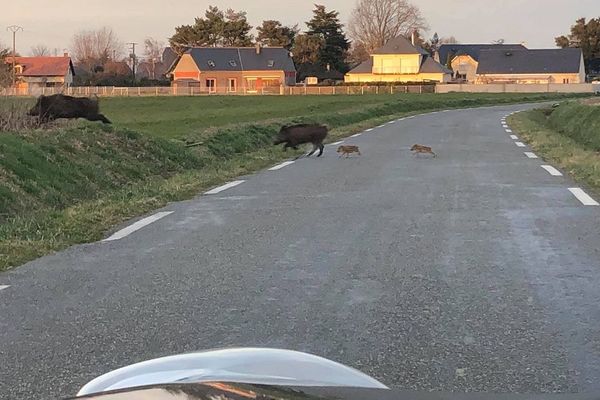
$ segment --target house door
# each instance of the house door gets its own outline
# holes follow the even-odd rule
[[[208,78],[210,79],[206,79],[205,84],[207,89],[209,93],[215,93],[216,91],[216,79],[212,78]]]

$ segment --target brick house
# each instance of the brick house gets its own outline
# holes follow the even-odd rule
[[[256,93],[267,90],[279,92],[281,87],[296,85],[296,71],[290,52],[283,47],[258,47],[242,47],[219,48],[209,47],[203,47],[191,48],[180,57],[173,65],[168,74],[172,79],[172,85],[177,88],[185,87],[196,88],[205,93]]]
[[[73,83],[73,78],[75,74],[73,64],[71,58],[66,54],[62,57],[15,57],[15,69],[17,80],[17,88],[27,90],[37,89],[47,87],[70,87]],[[12,65],[13,61],[13,57],[5,57],[5,63]]]

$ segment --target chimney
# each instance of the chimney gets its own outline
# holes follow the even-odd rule
[[[261,48],[262,48],[260,43],[258,41],[256,44],[256,54],[259,55],[261,54]]]
[[[68,52],[64,52],[63,55],[63,57],[68,58],[69,57],[69,53]]]
[[[411,41],[413,46],[415,46],[416,38],[416,30],[413,30],[411,37]]]

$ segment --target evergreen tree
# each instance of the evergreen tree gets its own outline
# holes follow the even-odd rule
[[[348,67],[346,63],[347,53],[349,49],[350,45],[343,30],[343,25],[339,20],[339,13],[336,11],[327,11],[324,5],[315,5],[313,12],[313,17],[307,24],[308,30],[306,35],[320,37],[324,43],[319,52],[318,63],[323,66],[329,65],[333,68],[344,73],[348,71]]]

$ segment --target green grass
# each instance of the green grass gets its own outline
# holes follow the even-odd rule
[[[0,271],[72,245],[98,240],[114,225],[162,206],[169,202],[189,198],[201,191],[235,177],[269,166],[296,153],[283,153],[280,147],[272,147],[272,138],[283,123],[313,121],[329,124],[331,129],[330,141],[403,115],[444,108],[456,108],[561,98],[556,95],[476,95],[451,94],[443,95],[260,97],[113,98],[101,100],[102,112],[115,122],[113,127],[81,121],[58,124],[48,130],[26,130],[0,134]],[[203,143],[198,147],[186,147],[182,140]],[[0,98],[0,113],[9,100]],[[25,109],[33,100],[18,100]]]
[[[520,113],[510,117],[508,121],[516,132],[529,143],[536,152],[547,161],[552,163],[566,171],[576,180],[589,187],[591,191],[600,195],[600,106],[583,105],[578,102],[569,102],[555,109],[543,109]]]

